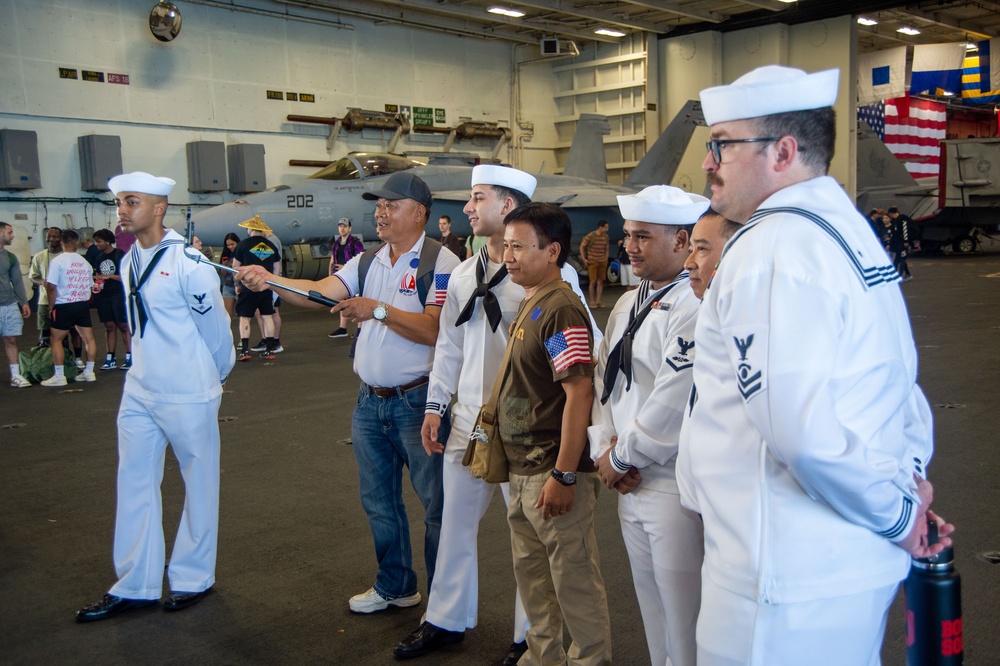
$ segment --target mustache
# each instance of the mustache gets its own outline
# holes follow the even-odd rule
[[[723,179],[714,172],[706,172],[706,180],[709,185],[717,185],[722,186],[724,183]]]

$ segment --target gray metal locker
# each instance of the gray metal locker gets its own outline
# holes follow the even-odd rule
[[[189,181],[188,190],[193,193],[220,192],[228,188],[226,161],[226,151],[224,142],[205,141],[187,142],[186,147]]]
[[[121,150],[121,138],[116,135],[89,135],[78,137],[78,144],[81,175],[81,190],[88,192],[101,193],[109,191],[107,183],[110,178],[123,173],[123,166]]]
[[[265,163],[264,159],[265,151],[263,144],[236,144],[227,146],[227,151],[229,174],[229,192],[236,194],[243,194],[262,191],[266,189]]]
[[[0,190],[24,190],[41,188],[37,135],[35,131],[4,129],[0,131]]]

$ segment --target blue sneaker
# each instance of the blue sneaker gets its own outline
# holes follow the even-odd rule
[[[131,357],[127,357],[126,359],[120,368],[120,369],[125,371],[129,370],[132,366],[132,361]]]
[[[110,370],[117,368],[116,358],[111,358],[106,360],[104,364],[99,368],[102,370]]]

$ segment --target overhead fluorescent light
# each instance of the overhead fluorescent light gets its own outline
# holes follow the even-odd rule
[[[790,4],[798,1],[796,0],[779,0],[779,2],[784,2],[782,3]]]
[[[967,52],[976,51],[978,50],[978,46],[976,43],[972,42],[968,42],[965,47],[965,48]]]
[[[626,33],[616,30],[603,28],[594,30],[595,34],[612,37],[622,37],[626,36]]]
[[[879,21],[864,17],[858,17],[857,23],[864,26],[870,26],[877,25]]]
[[[897,29],[897,32],[910,36],[913,36],[921,34],[919,30],[906,26]]]
[[[514,9],[497,6],[490,6],[487,11],[490,13],[496,14],[512,18],[521,18],[525,16],[524,12]]]

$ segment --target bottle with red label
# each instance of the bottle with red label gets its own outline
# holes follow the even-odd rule
[[[904,584],[906,607],[906,666],[958,666],[964,663],[960,576],[954,566],[954,550],[949,546],[936,556],[913,560],[911,570]],[[937,523],[928,519],[928,543],[933,544],[938,542]]]

